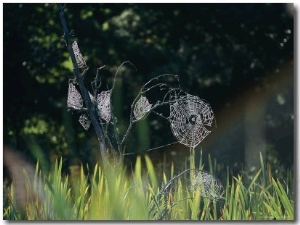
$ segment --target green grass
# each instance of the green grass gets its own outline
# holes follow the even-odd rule
[[[50,173],[46,175],[41,174],[37,165],[34,181],[26,184],[29,197],[31,192],[37,193],[34,198],[30,198],[25,205],[20,206],[15,202],[17,194],[13,186],[4,189],[4,210],[3,214],[5,220],[154,220],[158,219],[173,220],[294,220],[294,197],[291,172],[286,172],[286,180],[280,180],[272,176],[270,165],[266,166],[261,159],[261,168],[250,180],[242,175],[231,177],[227,172],[227,177],[223,178],[224,194],[216,199],[211,199],[201,196],[201,187],[191,190],[186,181],[188,176],[184,175],[177,177],[173,174],[174,168],[171,168],[170,178],[165,174],[156,174],[154,167],[149,157],[137,157],[134,171],[129,175],[123,165],[111,165],[104,169],[98,165],[90,170],[87,176],[81,166],[76,175],[61,176],[62,160],[58,160]],[[176,180],[167,190],[162,192],[165,185]],[[210,162],[210,173],[214,174],[215,166]],[[193,158],[190,167],[194,166],[195,157]]]

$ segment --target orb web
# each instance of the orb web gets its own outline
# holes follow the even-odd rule
[[[111,91],[102,91],[101,93],[97,95],[97,106],[99,110],[100,118],[106,121],[107,122],[109,122],[111,118],[111,106],[110,101]]]
[[[77,110],[81,109],[83,106],[83,102],[82,98],[80,94],[76,88],[74,84],[70,83],[69,84],[68,91],[67,106],[71,108],[73,108]]]
[[[91,122],[88,118],[89,117],[85,114],[82,114],[79,118],[79,122],[85,130],[88,130],[90,126]]]
[[[191,176],[189,188],[193,193],[198,188],[200,189],[201,197],[205,197],[211,199],[221,199],[224,192],[224,188],[220,181],[216,178],[207,172],[199,170],[192,170],[191,172]]]
[[[181,97],[177,99],[175,103],[170,104],[170,113],[169,120],[171,125],[171,129],[173,134],[179,142],[189,147],[195,147],[211,132],[204,126],[211,126],[213,121],[214,117],[211,107],[206,103],[199,98],[199,97],[187,94],[186,96]]]
[[[143,96],[141,96],[139,100],[136,102],[133,113],[134,113],[134,118],[135,116],[136,120],[140,120],[141,119],[150,111],[152,106],[149,102],[147,98]]]
[[[84,68],[86,67],[86,63],[79,49],[78,45],[76,41],[74,41],[72,45],[72,47],[75,57],[77,64],[79,68]]]

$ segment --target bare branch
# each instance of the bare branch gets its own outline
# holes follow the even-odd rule
[[[93,125],[95,131],[99,142],[101,154],[104,162],[108,162],[108,150],[106,147],[104,134],[98,122],[97,115],[96,117],[96,112],[92,103],[88,92],[84,85],[83,78],[82,74],[80,72],[76,59],[71,43],[70,38],[71,35],[68,30],[64,16],[63,7],[61,4],[57,4],[62,25],[64,34],[63,37],[65,41],[72,61],[74,74],[79,86],[82,97],[88,110],[89,116]],[[114,153],[114,149],[112,149],[113,154]],[[86,69],[83,73],[86,73]]]

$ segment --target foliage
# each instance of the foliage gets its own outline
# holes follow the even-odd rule
[[[11,220],[136,220],[153,220],[157,219],[172,220],[288,220],[294,220],[294,194],[290,179],[280,180],[273,177],[270,168],[264,169],[264,164],[248,185],[242,175],[231,178],[227,172],[225,191],[219,200],[214,200],[201,196],[201,191],[199,187],[193,191],[185,184],[183,175],[178,178],[178,185],[165,195],[163,201],[160,201],[158,193],[162,190],[167,182],[176,177],[173,173],[169,178],[166,174],[162,174],[163,179],[158,181],[159,174],[156,173],[149,157],[145,156],[144,160],[139,156],[136,162],[134,172],[128,174],[127,170],[121,165],[115,165],[111,168],[104,170],[98,165],[91,169],[86,176],[83,170],[83,166],[79,166],[77,174],[66,176],[61,176],[62,164],[62,159],[56,161],[55,165],[48,175],[38,173],[39,169],[37,165],[35,178],[43,180],[43,195],[30,202],[22,209],[16,209],[14,202],[16,191],[11,188],[5,189],[5,196],[7,200],[4,206],[4,219]],[[32,187],[38,183],[28,184],[28,190],[36,190]],[[144,162],[145,167],[141,166]],[[263,173],[267,174],[266,178]]]

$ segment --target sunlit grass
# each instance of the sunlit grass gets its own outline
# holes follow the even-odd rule
[[[224,195],[215,200],[201,196],[200,187],[193,191],[185,183],[183,177],[179,176],[177,184],[172,190],[160,195],[159,194],[165,184],[177,175],[171,172],[171,178],[164,174],[156,174],[154,167],[149,157],[137,157],[133,173],[128,173],[122,164],[114,165],[103,168],[98,165],[89,170],[88,174],[84,173],[83,167],[80,167],[80,171],[75,178],[61,175],[62,165],[62,160],[58,160],[50,173],[46,175],[41,174],[37,164],[35,178],[33,183],[27,183],[29,197],[31,191],[35,193],[35,198],[30,198],[25,206],[17,208],[15,202],[16,190],[12,187],[4,190],[4,219],[9,220],[154,220],[158,219],[169,220],[288,220],[294,220],[294,195],[290,180],[280,180],[272,176],[270,168],[262,163],[262,167],[255,175],[250,182],[241,175],[232,178],[228,173],[224,187]],[[210,165],[211,174],[216,166]],[[287,171],[287,177],[291,177],[291,173]],[[158,177],[164,178],[160,181]]]

